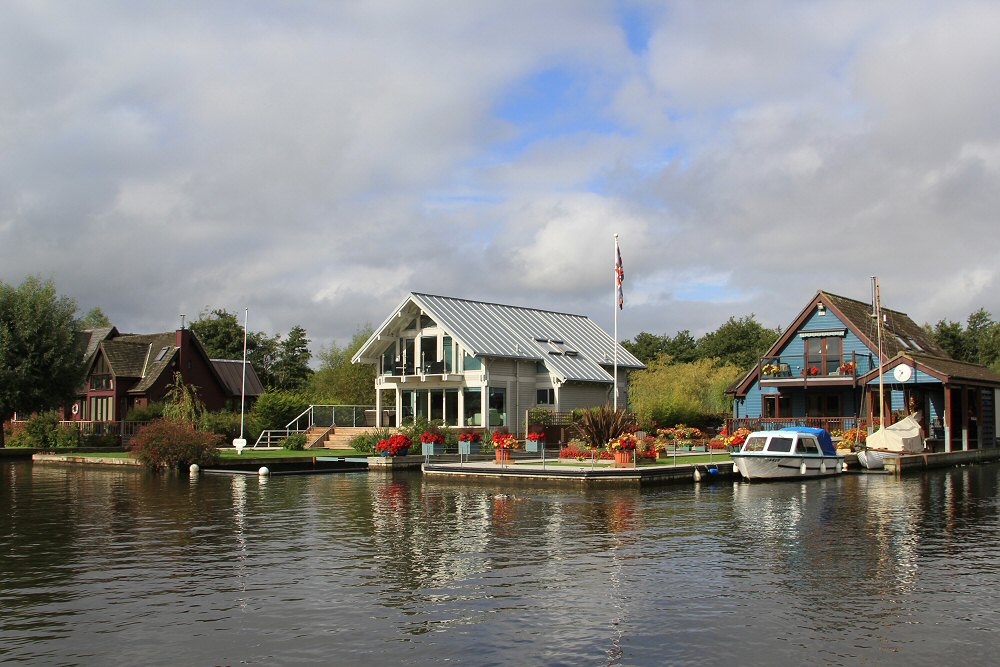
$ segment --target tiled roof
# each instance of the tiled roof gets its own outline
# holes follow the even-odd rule
[[[393,325],[400,313],[412,308],[411,316],[422,310],[433,319],[471,354],[478,357],[498,357],[542,361],[555,376],[565,380],[608,383],[614,381],[609,370],[613,367],[615,348],[618,352],[618,365],[623,368],[642,369],[644,365],[595,323],[585,316],[412,292],[394,311],[359,350],[353,360],[374,361],[381,350],[376,343],[388,332],[394,334]]]
[[[902,352],[924,353],[935,357],[948,358],[948,354],[927,332],[904,313],[882,307],[884,321],[882,342],[885,359]],[[819,292],[849,320],[855,330],[867,336],[872,344],[872,349],[876,350],[877,338],[871,304],[825,292]]]
[[[924,370],[949,381],[951,383],[957,381],[981,383],[1000,386],[1000,376],[982,365],[955,360],[951,358],[910,352],[905,352],[897,355],[885,364],[886,373],[901,363],[906,363],[920,367]],[[862,379],[866,381],[871,377],[877,377],[877,368]]]
[[[239,396],[243,393],[243,362],[239,360],[233,360],[211,359],[212,364],[216,372],[230,396]],[[258,397],[266,392],[252,365],[247,362],[246,369],[246,379],[245,396]]]

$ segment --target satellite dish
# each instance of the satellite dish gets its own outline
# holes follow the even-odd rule
[[[900,364],[894,368],[893,373],[895,379],[899,382],[907,382],[912,376],[912,368],[906,364]]]

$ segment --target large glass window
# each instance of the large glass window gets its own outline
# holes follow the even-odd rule
[[[443,420],[444,416],[444,390],[432,390],[429,392],[430,402],[430,420]]]
[[[489,410],[489,421],[488,425],[492,428],[507,425],[506,392],[506,388],[490,387],[488,400]]]
[[[394,373],[395,355],[395,345],[393,344],[382,354],[382,373],[390,375]]]
[[[463,370],[469,371],[472,370],[482,370],[482,363],[480,359],[472,356],[466,353],[463,357]]]
[[[445,404],[444,409],[445,413],[444,420],[446,425],[452,426],[456,426],[460,425],[458,415],[458,389],[447,389],[445,392]]]
[[[415,408],[414,413],[417,418],[429,419],[428,406],[428,390],[418,390],[414,392],[416,396],[415,403]]]
[[[820,373],[825,375],[838,372],[842,361],[843,338],[839,337],[817,337],[804,339],[806,368],[816,367]]]
[[[416,404],[416,392],[409,390],[401,391],[401,401],[400,412],[401,424],[408,424],[412,423],[415,412]]]
[[[453,342],[451,336],[443,336],[443,350],[444,370],[447,374],[453,371]]]
[[[415,338],[406,338],[404,341],[404,374],[414,374],[415,352]]]
[[[437,360],[437,338],[433,336],[425,336],[421,338],[420,349],[420,359],[418,360],[424,372],[433,372],[436,370],[434,367]]]
[[[463,403],[464,407],[463,422],[465,426],[476,427],[483,426],[482,407],[482,396],[481,392],[478,388],[474,389],[467,388],[463,390]]]

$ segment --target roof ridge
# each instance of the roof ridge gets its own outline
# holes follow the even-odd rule
[[[556,314],[565,316],[589,319],[587,316],[575,313],[571,313],[560,311],[550,310],[534,307],[509,304],[456,297],[418,292],[411,292],[412,295],[459,301],[470,303],[510,308],[514,308],[522,310]]]
[[[847,297],[823,290],[819,290],[820,294],[842,300],[847,301],[867,307],[871,307],[871,303],[848,297]],[[881,310],[890,312],[909,317],[904,311],[897,310],[883,306],[882,306]]]

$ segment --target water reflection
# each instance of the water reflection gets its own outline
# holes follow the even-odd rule
[[[275,477],[269,480],[243,476],[164,476],[128,471],[0,464],[0,662],[91,664],[330,664],[421,663],[451,661],[462,664],[729,664],[819,663],[946,664],[959,647],[991,645],[1000,605],[1000,528],[997,503],[999,466],[963,468],[897,480],[872,475],[776,484],[715,483],[641,490],[524,487],[427,481],[412,473]]]

